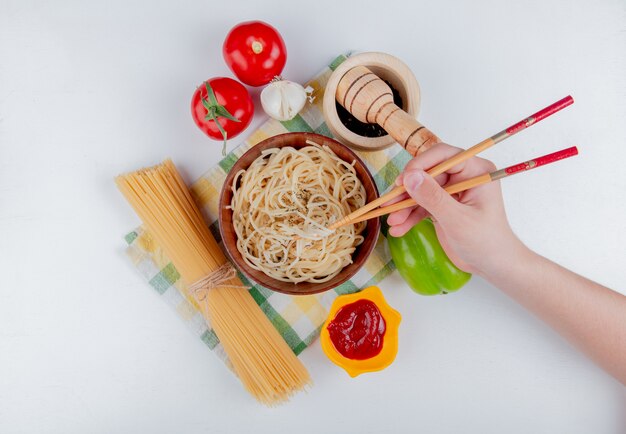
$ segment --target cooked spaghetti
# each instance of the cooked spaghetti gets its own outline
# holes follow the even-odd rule
[[[330,148],[307,141],[310,145],[299,149],[291,147],[266,149],[247,169],[236,174],[232,182],[233,195],[231,203],[234,227],[237,237],[237,248],[248,265],[277,280],[289,282],[324,282],[331,279],[352,262],[352,254],[365,238],[361,234],[366,226],[366,222],[344,226],[332,232],[326,228],[332,223],[364,205],[366,201],[366,191],[355,170],[354,163],[343,162]]]
[[[221,342],[234,370],[248,391],[260,401],[267,404],[274,404],[284,400],[311,381],[308,372],[250,295],[236,275],[206,225],[185,184],[171,161],[167,160],[161,165],[120,176],[116,179],[117,185],[181,274],[182,278],[192,289],[185,295],[200,308],[203,315],[213,328]]]

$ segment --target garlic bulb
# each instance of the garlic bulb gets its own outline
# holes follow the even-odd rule
[[[263,109],[270,117],[280,121],[287,121],[292,119],[301,111],[305,104],[308,97],[307,92],[300,84],[296,83],[277,77],[264,88],[261,93],[260,98]]]

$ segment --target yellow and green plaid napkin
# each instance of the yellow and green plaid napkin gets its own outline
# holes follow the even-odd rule
[[[250,293],[267,316],[297,355],[316,339],[334,298],[339,294],[353,293],[363,288],[377,283],[390,274],[394,268],[382,234],[375,248],[365,265],[353,278],[331,291],[322,294],[307,296],[290,296],[274,292],[250,281],[240,274],[242,281],[251,286]],[[326,83],[333,70],[346,59],[346,55],[341,55],[334,60],[312,80],[304,85],[313,88],[314,101],[310,103],[292,121],[282,122],[271,119],[266,122],[243,143],[193,184],[192,191],[206,218],[212,233],[219,243],[220,237],[217,218],[219,194],[227,173],[239,157],[251,147],[268,137],[288,132],[311,132],[331,136],[322,116],[322,99]],[[178,272],[146,230],[139,228],[126,235],[127,252],[134,265],[158,294],[177,311],[179,315],[206,344],[226,361],[226,356],[217,337],[193,303],[184,298],[184,285]],[[373,174],[380,192],[387,190],[411,157],[402,147],[396,145],[382,151],[365,153],[357,152]]]

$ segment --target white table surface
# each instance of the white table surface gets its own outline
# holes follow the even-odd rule
[[[219,159],[221,144],[207,140],[190,119],[189,100],[196,85],[210,76],[231,75],[221,57],[221,41],[231,26],[246,19],[265,19],[281,30],[290,53],[284,76],[304,82],[342,50],[385,51],[401,57],[415,72],[423,93],[421,121],[450,143],[466,147],[571,92],[575,105],[484,154],[501,166],[573,145],[580,146],[581,157],[505,181],[504,192],[510,221],[521,238],[540,253],[603,284],[626,293],[626,178],[623,174],[626,157],[626,11],[623,1],[407,2],[393,6],[381,1],[255,2],[143,1],[0,1],[0,351],[0,432],[5,433],[439,432],[550,433],[626,433],[626,389],[585,358],[542,323],[479,277],[454,296],[426,298],[413,294],[396,274],[381,283],[389,302],[403,313],[398,359],[387,371],[352,379],[326,359],[316,344],[300,356],[315,380],[314,388],[276,409],[258,406],[224,367],[137,275],[124,257],[122,235],[139,222],[113,185],[112,176],[171,156],[191,181]]]

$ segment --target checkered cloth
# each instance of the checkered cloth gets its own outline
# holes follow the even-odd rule
[[[290,296],[274,292],[248,280],[239,272],[239,276],[244,283],[251,286],[250,293],[261,308],[295,353],[299,354],[316,339],[333,301],[337,295],[355,292],[365,287],[376,284],[392,272],[394,268],[382,234],[373,252],[364,266],[353,278],[331,291],[316,295],[304,296]],[[251,147],[269,137],[288,132],[311,132],[331,136],[322,116],[322,97],[327,80],[334,69],[347,58],[342,54],[305,86],[312,86],[314,101],[308,104],[293,120],[282,122],[271,119],[266,122],[243,143],[193,184],[192,193],[203,211],[214,237],[220,242],[218,224],[218,206],[219,194],[227,173],[239,157]],[[158,294],[177,311],[179,315],[201,339],[226,362],[227,358],[215,333],[205,321],[193,301],[186,298],[184,285],[179,274],[161,249],[146,230],[139,228],[126,235],[127,253],[134,265]],[[373,175],[379,191],[387,190],[411,157],[404,149],[397,145],[382,151],[365,153],[358,153]]]

